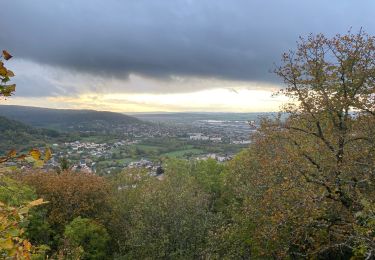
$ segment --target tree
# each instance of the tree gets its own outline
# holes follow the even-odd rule
[[[168,161],[164,179],[160,180],[150,176],[138,169],[130,169],[120,174],[116,179],[116,185],[118,192],[116,196],[119,212],[116,218],[119,223],[113,227],[124,235],[115,235],[122,239],[118,241],[121,255],[126,258],[179,259],[191,259],[203,257],[209,230],[214,226],[214,215],[210,211],[209,196],[196,181],[194,177],[189,175],[187,163]]]
[[[109,184],[104,178],[91,174],[67,172],[67,171],[58,174],[54,172],[41,172],[35,171],[28,172],[20,177],[22,181],[33,187],[36,191],[37,195],[50,202],[45,207],[47,210],[48,221],[55,230],[62,233],[64,226],[75,218],[79,216],[98,220],[104,223],[107,218],[111,213],[111,193]]]
[[[70,166],[70,162],[69,161],[66,157],[62,157],[61,159],[60,157],[59,164],[59,169],[60,173],[62,171],[66,171],[68,170]]]
[[[82,259],[105,259],[109,254],[108,245],[110,238],[104,226],[90,219],[85,218],[77,217],[65,227],[64,236],[67,241],[68,247],[73,248],[69,251],[73,251],[77,248],[82,248]]]
[[[341,243],[343,248],[364,243],[368,249],[367,253],[374,254],[375,245],[371,231],[368,237],[356,233],[355,228],[350,228],[353,224],[362,226],[356,216],[365,208],[364,204],[372,203],[374,198],[375,136],[375,37],[368,35],[361,30],[357,35],[350,32],[344,36],[338,35],[330,39],[322,35],[310,36],[307,40],[301,39],[296,52],[291,52],[283,56],[283,65],[276,69],[276,73],[282,77],[287,86],[282,93],[295,100],[298,104],[288,104],[285,108],[285,112],[289,113],[289,118],[281,126],[278,136],[288,141],[292,150],[304,161],[299,163],[298,173],[308,182],[324,190],[324,199],[334,203],[341,208],[338,218],[333,220],[324,220],[330,227],[329,233],[339,233],[334,227],[345,226],[348,230],[348,235],[338,234],[340,238],[335,244]]]
[[[279,257],[293,256],[333,258],[346,257],[355,254],[370,258],[374,256],[375,242],[373,229],[375,188],[374,184],[375,150],[375,38],[361,31],[356,34],[337,35],[329,39],[322,34],[311,35],[306,39],[301,38],[295,51],[283,54],[282,65],[274,70],[284,81],[286,86],[280,93],[291,98],[291,102],[285,105],[282,112],[287,113],[287,118],[263,119],[261,126],[253,141],[247,165],[238,165],[242,160],[237,161],[231,168],[233,175],[229,179],[237,177],[245,181],[247,189],[237,188],[233,190],[236,201],[240,201],[239,211],[245,216],[239,219],[240,223],[251,218],[256,227],[251,233],[253,250],[260,254]],[[244,172],[248,174],[244,180]]]

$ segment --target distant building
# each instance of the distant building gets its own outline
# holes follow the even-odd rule
[[[205,141],[210,139],[209,137],[204,135],[200,133],[196,133],[198,134],[192,135],[188,138],[191,140],[200,140]]]
[[[210,137],[210,141],[217,142],[221,142],[222,140],[222,138],[220,137]]]
[[[223,156],[212,153],[211,154],[207,154],[203,156],[198,157],[195,159],[200,160],[206,160],[211,159],[215,160],[219,162],[224,162],[229,160],[232,159],[232,156],[228,156],[228,155]]]
[[[139,168],[143,167],[145,168],[149,168],[153,166],[153,163],[150,161],[143,159],[139,160],[141,161],[130,162],[128,166],[128,168]]]
[[[232,141],[232,144],[249,144],[252,142],[249,140],[241,140],[237,141]]]

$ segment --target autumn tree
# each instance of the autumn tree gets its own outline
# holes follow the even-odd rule
[[[35,189],[38,196],[44,199],[50,203],[45,205],[46,211],[47,221],[57,233],[62,233],[65,225],[75,218],[80,216],[97,220],[103,224],[111,213],[111,194],[109,185],[104,178],[91,174],[68,172],[63,172],[60,174],[53,172],[41,172],[34,170],[30,172],[23,173],[19,178],[26,183]]]
[[[247,164],[241,166],[244,156],[231,166],[232,175],[227,180],[235,181],[237,177],[249,189],[239,187],[232,190],[237,202],[241,201],[240,211],[244,217],[240,218],[240,224],[251,218],[257,227],[251,233],[253,250],[259,253],[277,257],[313,257],[334,258],[355,255],[369,258],[374,257],[375,248],[374,231],[374,207],[375,189],[374,185],[375,149],[375,38],[361,31],[355,34],[350,32],[345,35],[339,35],[329,38],[321,34],[311,35],[306,39],[301,38],[295,51],[283,54],[282,63],[275,71],[284,81],[287,86],[279,92],[292,100],[282,108],[287,118],[264,119],[258,132],[254,137]]]

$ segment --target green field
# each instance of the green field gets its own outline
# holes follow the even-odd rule
[[[138,144],[136,145],[134,146],[139,148],[145,151],[157,151],[162,148],[164,147],[160,146],[148,145],[142,144]]]
[[[198,155],[204,153],[204,151],[200,149],[199,149],[191,148],[193,149],[179,150],[170,152],[162,154],[161,156],[168,157],[183,157],[187,154],[193,154]]]

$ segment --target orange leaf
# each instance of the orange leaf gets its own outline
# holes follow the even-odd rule
[[[41,198],[30,202],[28,205],[32,207],[35,206],[41,205],[46,203],[48,202],[46,202]]]
[[[18,160],[22,160],[26,158],[28,156],[25,154],[23,154],[17,157]]]
[[[8,157],[12,158],[16,156],[17,154],[16,150],[12,149],[14,150],[9,151],[7,155],[7,157]]]
[[[24,248],[28,251],[32,250],[31,249],[31,243],[29,241],[25,240],[23,242]]]
[[[7,60],[11,59],[13,57],[10,53],[5,50],[2,51],[4,59]]]
[[[13,77],[16,75],[12,72],[14,71],[8,70],[7,71],[6,76],[9,77]]]

